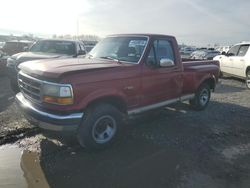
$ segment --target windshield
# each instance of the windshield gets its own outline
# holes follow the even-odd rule
[[[31,47],[30,51],[33,52],[53,53],[60,54],[70,55],[74,55],[76,54],[76,50],[75,45],[73,42],[63,41],[38,41]]]
[[[18,42],[6,42],[4,46],[3,45],[3,49],[8,49],[17,48],[18,46]]]
[[[90,51],[89,56],[89,57],[94,58],[106,58],[115,59],[119,61],[124,61],[128,62],[137,63],[141,57],[147,43],[147,37],[139,37],[121,36],[117,36],[115,37],[108,37],[104,39],[100,42]]]

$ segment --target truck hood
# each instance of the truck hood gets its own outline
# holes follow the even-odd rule
[[[18,64],[22,63],[22,62],[34,60],[41,59],[59,58],[65,57],[69,57],[69,56],[62,54],[47,53],[37,52],[24,52],[16,54],[10,57],[15,60],[16,60]]]
[[[24,72],[34,77],[40,77],[51,80],[52,79],[59,79],[62,75],[66,74],[75,73],[82,71],[87,71],[99,69],[113,68],[123,66],[123,65],[115,61],[97,59],[77,58],[69,58],[65,59],[58,59],[38,60],[25,62],[19,65],[19,68]]]

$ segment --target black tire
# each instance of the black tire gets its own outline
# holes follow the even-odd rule
[[[250,70],[248,70],[246,74],[246,85],[249,90],[250,88]]]
[[[92,150],[98,150],[106,148],[113,144],[119,137],[122,131],[121,132],[124,122],[124,116],[118,109],[113,106],[109,104],[99,104],[91,107],[87,110],[86,115],[83,120],[78,130],[77,134],[77,138],[81,146],[87,149]]]
[[[206,108],[210,100],[211,92],[210,86],[207,83],[203,83],[198,89],[195,94],[195,95],[194,99],[190,100],[189,102],[190,104],[193,109],[198,111],[203,110]]]

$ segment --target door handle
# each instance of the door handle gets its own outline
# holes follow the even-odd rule
[[[240,59],[241,62],[245,62],[245,60],[244,59]]]

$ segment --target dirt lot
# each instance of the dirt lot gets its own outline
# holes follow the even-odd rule
[[[25,186],[34,187],[104,187],[110,188],[115,187],[154,187],[202,188],[241,187],[250,187],[250,92],[242,81],[228,78],[220,80],[215,93],[212,96],[212,101],[206,110],[201,112],[192,111],[187,104],[178,104],[167,108],[152,117],[148,114],[134,118],[129,124],[126,136],[119,144],[105,151],[89,153],[80,148],[75,139],[66,135],[66,140],[52,134],[44,133],[31,127],[18,111],[13,101],[13,94],[9,89],[6,78],[2,77],[0,81],[0,144],[12,143],[0,149],[0,161],[2,153],[9,151],[5,148],[18,147],[15,151],[20,152],[20,156],[18,164],[25,180]]]

